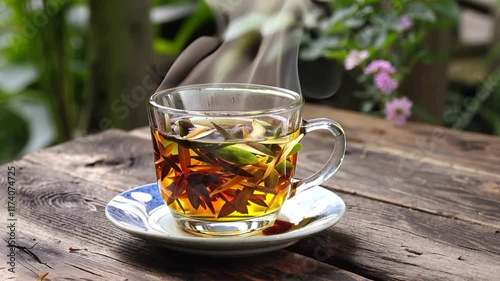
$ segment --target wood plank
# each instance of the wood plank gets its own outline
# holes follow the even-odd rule
[[[495,176],[500,176],[500,138],[491,136],[454,130],[411,122],[404,127],[394,127],[391,122],[370,116],[329,107],[307,104],[303,111],[304,117],[308,119],[319,117],[331,118],[339,122],[344,127],[349,143],[359,143],[369,148],[408,158],[415,159],[415,161],[428,162],[452,168],[461,171],[465,171]]]
[[[500,232],[495,229],[432,215],[356,196],[340,193],[341,197],[346,201],[348,208],[345,218],[337,225],[313,237],[305,239],[290,248],[294,251],[353,271],[378,280],[496,280],[500,274]]]
[[[418,210],[480,224],[488,225],[492,227],[500,228],[500,178],[489,175],[480,175],[467,171],[462,171],[429,162],[423,162],[381,151],[375,147],[352,142],[348,144],[347,154],[343,165],[333,178],[327,181],[324,185],[335,189]],[[299,178],[305,177],[320,169],[323,163],[327,162],[329,141],[325,138],[309,136],[302,141],[304,147],[299,155],[297,174]]]
[[[17,244],[28,246],[38,243],[32,250],[42,261],[50,265],[53,269],[37,263],[26,255],[18,261],[31,268],[35,274],[18,264],[18,280],[31,280],[39,273],[49,272],[49,280],[218,280],[304,280],[310,278],[314,280],[369,280],[360,276],[310,258],[284,250],[259,256],[237,259],[215,259],[179,254],[169,250],[161,249],[141,239],[135,238],[117,229],[105,218],[104,211],[105,204],[117,193],[96,184],[55,171],[50,168],[32,164],[25,161],[20,161],[9,164],[16,167],[17,233]],[[87,248],[88,250],[70,253],[69,247]],[[0,276],[11,276],[3,265],[0,271]],[[0,213],[0,220],[6,221],[8,215],[4,211]],[[0,204],[5,207],[7,198],[1,196]],[[6,186],[6,178],[2,177],[0,181],[1,186]],[[2,247],[1,253],[6,255],[6,249]],[[0,170],[6,171],[6,166],[0,166]],[[298,263],[305,267],[295,267]]]
[[[151,141],[131,137],[128,133],[118,130],[109,130],[104,133],[94,135],[79,139],[56,146],[23,157],[27,161],[50,167],[54,169],[71,175],[77,178],[89,180],[110,189],[118,191],[156,181],[154,170],[152,150],[152,145]]]
[[[360,274],[368,274],[375,279],[396,280],[420,277],[419,280],[458,280],[473,276],[478,280],[487,280],[496,273],[494,265],[500,261],[500,247],[497,233],[492,229],[427,214],[355,196],[342,195],[349,207],[348,215],[337,227],[305,241],[292,249],[315,258],[302,260],[286,251],[231,262],[231,271],[220,276],[209,269],[214,268],[222,270],[225,265],[218,265],[216,260],[205,260],[186,255],[178,255],[166,250],[159,250],[139,239],[134,238],[112,227],[102,215],[104,204],[116,193],[87,182],[37,166],[18,162],[16,166],[22,169],[21,177],[17,178],[18,191],[20,195],[19,220],[31,226],[28,231],[22,227],[22,244],[31,245],[34,237],[40,244],[35,248],[45,262],[57,269],[49,272],[54,276],[73,278],[87,276],[76,267],[91,272],[87,278],[91,280],[115,280],[127,277],[131,280],[143,280],[145,275],[150,280],[161,280],[156,276],[164,276],[170,268],[166,269],[159,256],[177,256],[175,261],[168,260],[170,266],[174,268],[174,278],[235,278],[239,271],[260,274],[256,280],[268,280],[277,273],[270,269],[280,265],[271,264],[271,260],[278,260],[285,266],[291,267],[294,273],[281,274],[292,280],[303,278],[313,272],[312,280],[328,280],[321,276],[336,276],[332,280],[341,279],[336,275],[328,275],[329,271],[317,261],[326,261],[340,267],[356,270]],[[67,248],[76,247],[88,247],[89,251],[78,253],[68,253]],[[123,266],[131,270],[120,277],[112,275],[123,271]],[[266,266],[255,269],[250,267],[263,261]],[[193,259],[199,271],[192,272]],[[467,264],[453,263],[454,258]],[[37,266],[38,270],[45,271],[44,266]],[[143,272],[136,277],[132,272]],[[39,180],[48,177],[47,183]],[[106,270],[100,267],[106,263]],[[1,211],[0,219],[5,220]]]

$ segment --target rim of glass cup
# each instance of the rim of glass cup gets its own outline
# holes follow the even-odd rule
[[[162,90],[153,94],[149,100],[149,105],[155,109],[166,113],[177,114],[205,116],[229,116],[240,117],[260,115],[274,114],[297,108],[302,106],[304,102],[302,95],[296,92],[282,88],[273,86],[256,84],[232,83],[211,83],[207,84],[196,84],[176,87]],[[155,99],[163,95],[167,95],[184,90],[202,90],[204,89],[238,90],[245,91],[258,90],[289,97],[293,97],[288,104],[281,106],[268,108],[260,110],[244,111],[235,111],[195,110],[186,110],[158,104]]]

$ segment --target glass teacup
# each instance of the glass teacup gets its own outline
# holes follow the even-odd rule
[[[301,119],[302,96],[292,91],[269,86],[237,84],[209,84],[180,87],[157,92],[149,100],[149,117],[153,143],[155,167],[160,191],[174,218],[179,226],[189,232],[214,236],[227,235],[239,235],[261,230],[273,224],[286,200],[297,193],[322,183],[334,174],[341,164],[345,151],[345,137],[342,127],[334,121],[322,118],[306,121]],[[294,180],[298,154],[302,147],[300,142],[307,133],[317,130],[326,130],[332,134],[335,144],[332,154],[323,168],[308,178],[301,180]]]

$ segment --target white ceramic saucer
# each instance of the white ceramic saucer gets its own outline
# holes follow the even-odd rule
[[[162,200],[157,184],[155,183],[134,188],[113,198],[107,205],[105,211],[107,218],[118,228],[133,235],[156,242],[161,246],[177,251],[201,255],[218,256],[243,256],[264,253],[288,247],[303,238],[315,234],[332,226],[342,218],[346,209],[344,201],[334,193],[322,187],[317,186],[301,193],[286,202],[278,218],[298,225],[287,232],[273,235],[265,235],[260,231],[250,236],[236,237],[205,237],[193,235],[184,231],[177,226],[167,207]]]

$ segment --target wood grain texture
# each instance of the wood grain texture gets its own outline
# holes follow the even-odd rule
[[[358,275],[301,255],[284,250],[260,256],[237,259],[217,259],[180,254],[160,248],[141,239],[135,238],[117,229],[105,218],[104,211],[105,204],[117,193],[96,184],[41,166],[22,161],[9,164],[17,168],[16,182],[17,192],[17,244],[28,247],[36,243],[32,250],[43,262],[49,264],[53,269],[48,268],[25,255],[18,257],[19,262],[30,268],[32,272],[18,263],[16,280],[34,280],[39,273],[49,272],[49,280],[215,280],[369,280]],[[11,276],[6,267],[0,267],[0,276]],[[70,247],[85,248],[89,249],[76,252],[69,252]],[[6,221],[6,212],[0,212],[0,221]],[[0,197],[0,205],[6,205],[6,197]],[[2,176],[0,184],[5,187],[6,179]],[[2,247],[0,254],[6,254],[6,250]],[[0,166],[0,170],[6,170],[6,166]]]
[[[378,280],[496,280],[500,274],[500,234],[495,229],[432,215],[356,196],[339,193],[348,205],[346,217],[336,226],[291,247],[293,251],[339,266]]]
[[[411,159],[384,152],[355,143],[349,143],[347,154],[343,165],[333,178],[324,183],[324,185],[339,190],[386,202],[435,214],[486,225],[500,229],[500,178],[489,175],[478,175],[471,172],[455,170],[429,162],[416,162]],[[309,175],[318,170],[328,158],[327,148],[331,141],[325,138],[315,138],[311,136],[303,139],[304,148],[299,155],[297,176],[301,178]]]
[[[412,159],[418,162],[431,162],[437,165],[441,165],[455,170],[472,172],[478,174],[486,174],[500,177],[500,138],[492,136],[453,130],[419,123],[410,123],[403,127],[394,127],[391,122],[378,118],[329,107],[308,104],[304,107],[303,114],[307,119],[320,117],[331,118],[341,123],[346,132],[348,143],[359,143],[373,150],[377,150]]]
[[[50,167],[54,169],[71,175],[77,178],[89,180],[110,189],[120,191],[137,186],[156,181],[155,177],[151,141],[132,137],[126,132],[118,130],[109,130],[104,133],[94,135],[49,148],[36,153],[25,156],[24,160],[44,166]]]

